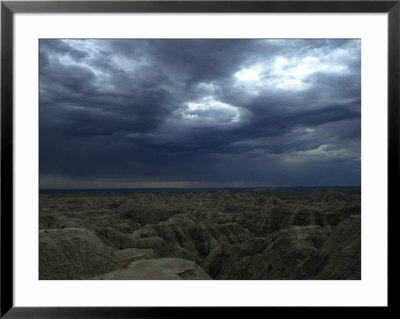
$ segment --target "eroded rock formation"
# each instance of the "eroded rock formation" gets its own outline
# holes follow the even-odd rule
[[[40,259],[39,263],[40,279],[227,279],[361,279],[361,257],[360,194],[341,193],[330,190],[318,194],[291,194],[277,197],[261,193],[234,193],[227,191],[196,193],[162,193],[90,195],[41,195],[39,222]]]
[[[39,279],[85,279],[126,266],[125,260],[119,256],[114,250],[107,246],[94,234],[86,229],[78,228],[66,228],[62,229],[57,229],[41,230],[39,234]]]

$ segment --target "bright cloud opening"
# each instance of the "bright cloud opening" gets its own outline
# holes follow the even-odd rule
[[[239,107],[235,106],[215,100],[213,97],[207,96],[196,102],[187,102],[184,104],[184,108],[180,113],[181,117],[186,120],[196,124],[203,125],[228,124],[232,124],[240,121],[243,110]]]
[[[235,76],[238,80],[243,81],[257,81],[260,79],[259,75],[260,71],[255,68],[251,69],[242,69],[242,70],[235,73]]]
[[[333,73],[348,72],[347,66],[338,62],[343,57],[343,52],[339,51],[326,56],[321,54],[300,57],[292,56],[287,57],[283,56],[277,56],[274,60],[263,63],[258,62],[255,64],[242,69],[234,74],[237,81],[236,85],[251,94],[257,94],[266,89],[278,89],[294,91],[300,91],[308,88],[312,85],[307,78],[311,75],[319,72],[328,73]]]
[[[323,61],[321,57],[308,56],[300,58],[294,57],[289,59],[281,56],[275,59],[272,71],[272,79],[276,86],[281,89],[292,89],[297,90],[306,88],[308,85],[305,81],[308,76],[317,72],[332,73],[344,72],[348,68],[344,65],[331,63]]]

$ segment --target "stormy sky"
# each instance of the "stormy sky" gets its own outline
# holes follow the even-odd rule
[[[41,188],[113,188],[136,187],[232,187],[283,186],[340,186],[361,185],[361,109],[360,40],[336,39],[169,40],[49,39],[40,41],[39,169]]]

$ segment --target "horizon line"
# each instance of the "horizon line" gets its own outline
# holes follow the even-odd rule
[[[255,189],[260,188],[326,188],[333,187],[331,188],[338,187],[361,187],[361,185],[321,185],[319,186],[316,185],[312,186],[248,186],[216,187],[123,187],[117,188],[119,187],[99,188],[40,188],[39,186],[39,190],[108,190],[117,189],[115,190],[130,189],[230,189],[251,188]]]

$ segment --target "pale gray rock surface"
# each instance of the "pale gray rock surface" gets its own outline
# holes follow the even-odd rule
[[[149,259],[133,262],[126,268],[121,270],[117,270],[94,278],[92,279],[113,280],[183,280],[181,279],[190,280],[208,280],[213,279],[194,262],[177,258],[161,258],[159,259]]]
[[[118,251],[118,255],[125,260],[130,263],[141,260],[145,259],[149,259],[158,258],[158,254],[155,253],[153,249],[130,248],[129,248]]]

